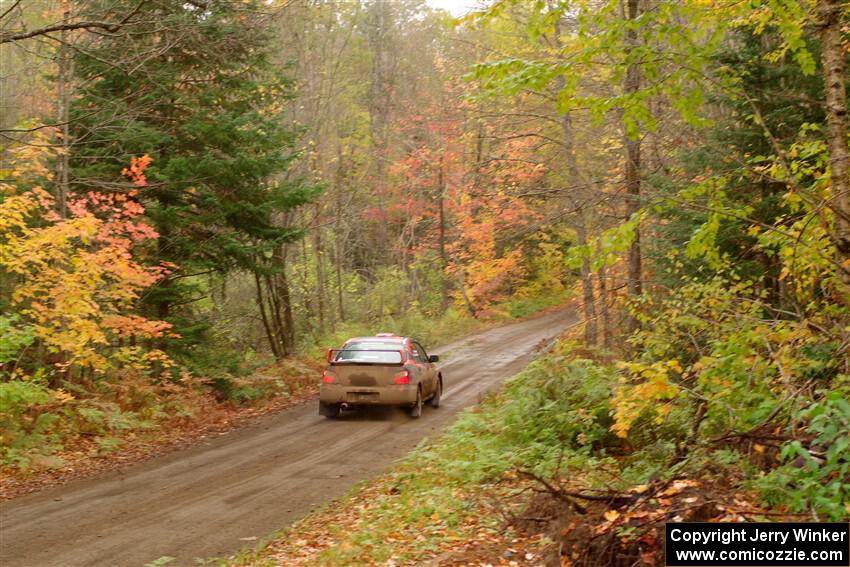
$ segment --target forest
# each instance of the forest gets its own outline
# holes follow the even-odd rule
[[[492,0],[455,13],[415,0],[0,0],[0,471],[12,488],[162,442],[205,421],[270,410],[314,396],[325,350],[350,337],[390,330],[437,346],[483,329],[561,309],[575,311],[579,320],[521,373],[394,469],[365,488],[341,509],[291,527],[316,534],[235,558],[233,564],[412,564],[454,549],[464,560],[505,561],[512,546],[549,565],[661,565],[664,521],[847,521],[850,516],[850,147],[847,92],[850,51],[850,2],[835,0]],[[410,526],[445,521],[425,538],[395,533],[399,513]],[[495,498],[501,514],[479,514]],[[494,541],[471,543],[483,529]],[[355,520],[356,530],[332,527]]]

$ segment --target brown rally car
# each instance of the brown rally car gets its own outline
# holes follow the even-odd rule
[[[330,418],[337,417],[341,409],[361,405],[394,405],[406,407],[412,417],[420,417],[424,401],[433,407],[439,407],[443,384],[442,374],[435,364],[440,359],[436,356],[428,356],[424,349],[416,340],[387,333],[383,333],[370,337],[351,338],[340,349],[330,349],[327,356],[328,364],[322,375],[319,413]]]

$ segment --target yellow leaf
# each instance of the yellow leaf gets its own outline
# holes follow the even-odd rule
[[[54,399],[60,404],[63,404],[71,401],[75,399],[73,395],[63,390],[59,389],[54,391],[53,394]]]
[[[603,514],[606,520],[610,522],[614,521],[620,517],[620,513],[615,510],[609,510]]]

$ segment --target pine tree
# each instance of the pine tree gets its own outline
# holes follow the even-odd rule
[[[299,238],[297,231],[276,225],[275,214],[311,201],[317,188],[295,181],[286,181],[283,176],[295,154],[296,130],[283,123],[280,112],[294,94],[293,82],[276,74],[269,56],[272,37],[262,2],[187,2],[175,0],[156,0],[142,3],[138,20],[150,24],[132,26],[102,37],[76,52],[74,69],[77,97],[70,112],[73,138],[70,191],[121,191],[120,170],[133,156],[150,155],[154,163],[147,172],[148,188],[140,196],[160,237],[156,249],[149,251],[150,261],[177,265],[172,275],[144,296],[145,309],[153,316],[173,322],[185,338],[203,330],[204,322],[195,320],[189,306],[195,299],[205,297],[203,274],[259,269],[276,246]],[[116,17],[139,6],[137,1],[93,1],[99,10],[114,10]]]

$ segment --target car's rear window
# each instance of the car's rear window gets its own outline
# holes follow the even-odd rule
[[[345,344],[342,348],[337,351],[333,362],[371,363],[374,364],[399,364],[403,361],[400,352],[404,346],[397,341],[357,341]]]

